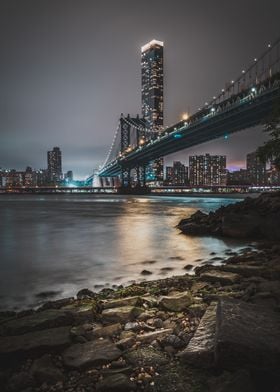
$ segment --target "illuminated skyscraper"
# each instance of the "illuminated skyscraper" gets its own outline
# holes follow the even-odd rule
[[[251,185],[261,186],[262,185],[266,185],[267,183],[266,164],[262,162],[261,161],[256,152],[252,152],[252,153],[247,154],[247,160],[246,158],[247,168],[248,178]]]
[[[215,155],[205,154],[207,155],[191,156],[189,158],[189,175],[190,185],[195,186],[203,186],[226,185],[226,156]]]
[[[47,155],[48,159],[48,173],[49,181],[52,183],[57,183],[61,181],[62,179],[62,156],[61,151],[59,147],[54,147],[52,151],[48,151]]]
[[[142,55],[141,57],[142,91],[142,114],[147,121],[149,126],[151,129],[161,131],[163,126],[163,42],[152,40],[141,48]]]
[[[163,42],[155,40],[152,40],[141,48],[142,53],[141,57],[142,95],[142,116],[146,119],[149,129],[160,133],[163,129]],[[147,168],[147,180],[150,181],[163,182],[163,158],[159,158]]]

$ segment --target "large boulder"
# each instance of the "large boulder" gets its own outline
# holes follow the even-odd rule
[[[185,349],[178,355],[182,362],[205,368],[213,366],[214,362],[214,349],[215,345],[216,323],[217,303],[212,303],[207,309],[199,324],[194,336],[191,340],[186,349]]]
[[[261,229],[263,222],[263,218],[256,213],[249,214],[243,213],[242,215],[239,213],[232,213],[228,214],[225,214],[222,219],[222,234],[225,236],[239,238],[259,238],[261,234]]]
[[[262,306],[250,304],[242,301],[226,298],[228,299],[221,299],[216,307],[214,303],[209,306],[205,314],[201,320],[198,328],[186,349],[179,354],[183,362],[191,363],[200,367],[204,367],[215,366],[219,368],[231,370],[242,368],[246,368],[259,371],[275,372],[279,372],[280,354],[280,314],[274,311],[268,310]]]
[[[215,361],[217,366],[230,369],[244,367],[272,371],[279,371],[280,357],[280,314],[266,309],[261,306],[254,305],[239,301],[230,299],[223,299],[218,303],[217,316],[215,348]]]

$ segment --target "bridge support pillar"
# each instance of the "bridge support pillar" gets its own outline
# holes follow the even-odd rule
[[[137,186],[138,188],[145,187],[146,187],[146,166],[139,166],[139,164],[136,168]]]
[[[129,168],[122,168],[121,175],[121,188],[130,188],[131,186],[131,169]]]

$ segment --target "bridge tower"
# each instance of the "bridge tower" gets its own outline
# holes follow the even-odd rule
[[[131,151],[135,148],[139,147],[143,141],[146,135],[145,126],[146,126],[146,122],[144,118],[140,118],[138,114],[136,117],[130,117],[129,113],[125,118],[122,112],[120,119],[120,132],[121,136],[120,145],[120,149],[121,155]],[[121,171],[121,183],[120,192],[127,193],[147,193],[146,184],[146,165],[137,164],[135,167],[126,166],[122,166]],[[136,181],[132,181],[131,172],[134,171]]]

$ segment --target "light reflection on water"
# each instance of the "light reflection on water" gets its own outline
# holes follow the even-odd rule
[[[86,195],[54,196],[1,196],[0,201],[0,300],[1,308],[24,307],[39,304],[38,294],[44,292],[52,292],[51,299],[75,295],[79,289],[86,287],[94,290],[101,285],[109,287],[115,284],[125,284],[134,280],[152,279],[186,273],[183,267],[187,264],[200,265],[197,259],[208,260],[210,252],[216,252],[215,256],[224,255],[225,250],[229,248],[235,250],[244,246],[244,243],[207,237],[202,238],[182,236],[175,227],[181,218],[188,217],[198,209],[208,212],[219,207],[236,201],[236,199],[216,198],[159,197],[155,196],[144,197],[122,196],[90,196]],[[140,275],[143,268],[153,273],[147,276]],[[172,271],[161,271],[166,267],[172,268]]]

